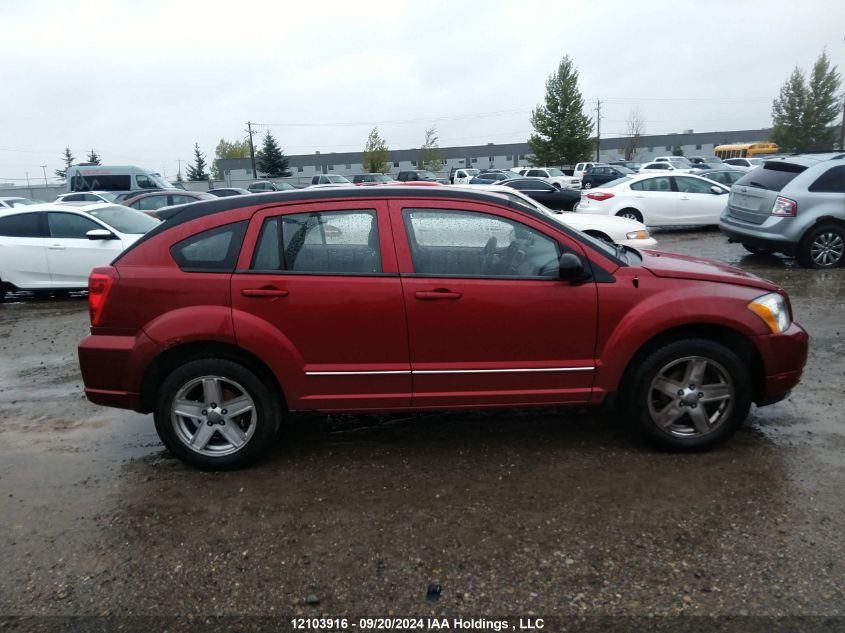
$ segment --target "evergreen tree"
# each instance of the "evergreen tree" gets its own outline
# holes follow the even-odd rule
[[[208,180],[209,176],[206,170],[207,166],[205,160],[205,156],[200,149],[198,143],[195,143],[195,150],[194,148],[195,159],[194,164],[189,164],[187,167],[187,175],[189,181],[203,181]]]
[[[101,165],[101,160],[99,156],[94,149],[91,149],[87,157],[87,161],[96,165]]]
[[[71,152],[70,148],[66,147],[63,154],[62,159],[65,164],[65,169],[58,169],[54,172],[58,178],[62,179],[66,179],[67,170],[73,163],[75,159]]]
[[[547,80],[545,102],[534,109],[531,118],[531,123],[535,131],[528,140],[533,154],[534,165],[570,165],[591,156],[595,141],[591,136],[593,126],[592,119],[584,113],[584,101],[578,86],[578,72],[569,56],[564,56],[557,69]]]
[[[830,60],[824,50],[815,63],[808,83],[805,73],[801,69],[796,67],[781,88],[778,97],[774,99],[772,107],[773,129],[771,140],[777,143],[782,151],[793,152],[817,149],[832,149],[836,141],[837,131],[834,125],[841,108],[841,78],[835,66],[831,67]]]
[[[425,139],[420,152],[420,168],[427,169],[436,172],[441,170],[443,165],[442,153],[440,153],[439,144],[436,127],[431,127],[425,131]]]
[[[287,158],[270,131],[267,130],[263,139],[262,148],[257,157],[257,164],[258,170],[268,177],[273,178],[290,176],[291,172],[288,168],[289,163]]]
[[[389,169],[389,153],[388,148],[384,140],[379,135],[377,128],[373,128],[368,137],[365,147],[363,158],[363,166],[365,170],[370,173],[386,173]]]

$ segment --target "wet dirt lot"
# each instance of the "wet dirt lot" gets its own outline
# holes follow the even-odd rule
[[[804,380],[788,401],[755,411],[733,441],[709,453],[678,455],[655,452],[630,432],[623,418],[594,413],[543,411],[405,416],[311,416],[298,418],[267,460],[247,471],[208,474],[184,466],[162,449],[149,416],[91,405],[84,398],[74,349],[88,329],[85,298],[55,299],[12,298],[0,310],[0,615],[73,615],[488,614],[628,614],[845,615],[845,342],[845,271],[806,271],[779,257],[749,255],[714,231],[659,232],[660,248],[725,260],[779,282],[791,295],[796,317],[812,334],[811,353]],[[443,587],[438,601],[425,599],[430,584]]]

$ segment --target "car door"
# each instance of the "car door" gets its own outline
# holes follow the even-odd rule
[[[46,218],[44,213],[32,212],[0,216],[0,279],[21,288],[49,287],[51,280],[47,260],[45,239],[46,227]]]
[[[46,242],[47,261],[53,287],[87,288],[89,274],[93,267],[108,265],[124,248],[124,244],[116,235],[114,239],[88,239],[87,232],[93,230],[109,230],[104,226],[85,216],[67,212],[47,212],[48,235]]]
[[[677,211],[679,194],[673,190],[673,185],[668,175],[648,178],[631,183],[630,187],[634,200],[635,206],[642,212],[644,224],[654,226],[680,224]]]
[[[679,223],[683,223],[707,225],[717,225],[722,212],[728,202],[727,189],[719,189],[723,192],[717,195],[711,188],[715,186],[702,179],[686,176],[671,176],[674,190],[678,192],[678,203],[676,210]]]
[[[541,222],[511,210],[465,201],[391,201],[390,207],[406,309],[415,407],[436,407],[583,402],[589,399],[592,389],[596,327],[596,289],[593,282],[571,283],[558,279],[558,259],[562,250],[584,256],[578,244]]]
[[[254,214],[245,238],[245,246],[231,283],[235,333],[241,344],[265,348],[273,340],[292,368],[284,387],[287,403],[292,409],[313,410],[387,409],[408,406],[412,397],[405,310],[385,201],[359,200],[352,202],[328,202],[271,207]]]

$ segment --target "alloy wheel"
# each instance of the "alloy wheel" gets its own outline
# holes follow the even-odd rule
[[[217,457],[232,454],[242,449],[250,440],[254,434],[256,426],[256,409],[254,400],[240,384],[226,377],[210,375],[192,379],[179,389],[171,404],[171,423],[178,439],[191,451],[204,455]]]
[[[841,261],[845,250],[845,242],[840,234],[834,231],[825,231],[816,236],[816,237],[810,245],[810,257],[818,266],[827,268],[834,266]]]
[[[669,362],[653,377],[648,392],[648,410],[652,421],[659,429],[676,437],[698,437],[712,433],[730,418],[736,395],[733,380],[723,366],[709,358],[698,356],[689,356]]]

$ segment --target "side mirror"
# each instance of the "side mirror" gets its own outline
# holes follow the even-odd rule
[[[90,240],[105,240],[118,239],[115,235],[109,231],[104,229],[95,229],[87,232],[86,237]]]
[[[714,185],[710,187],[712,194],[721,195],[726,193],[728,192],[724,189],[715,185]]]
[[[581,259],[573,253],[563,253],[559,259],[559,279],[572,282],[581,282],[589,279],[591,275],[587,272]]]

